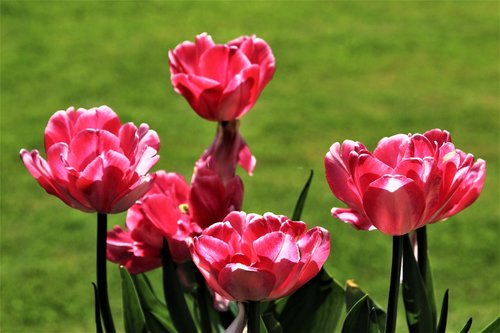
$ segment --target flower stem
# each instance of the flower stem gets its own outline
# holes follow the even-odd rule
[[[174,263],[172,260],[167,240],[164,238],[161,252],[163,275],[163,288],[168,310],[175,326],[179,332],[188,333],[196,333],[197,331],[190,312],[185,300],[181,284],[177,276],[176,268]]]
[[[258,301],[250,301],[246,303],[247,309],[248,320],[247,327],[247,332],[250,333],[259,333],[260,331],[260,302]]]
[[[418,254],[418,264],[421,275],[425,286],[427,283],[426,279],[427,271],[427,239],[426,226],[424,226],[416,230],[417,234]]]
[[[397,311],[398,301],[400,282],[401,271],[402,257],[402,244],[403,236],[393,236],[392,264],[391,271],[390,280],[390,284],[388,300],[387,311],[386,328],[385,333],[394,333],[395,331],[397,316]]]
[[[107,272],[106,265],[107,253],[106,249],[107,243],[107,214],[99,213],[97,215],[97,256],[96,260],[97,264],[97,288],[99,304],[101,312],[103,324],[106,332],[115,332],[114,325],[110,308],[108,296],[107,281]]]

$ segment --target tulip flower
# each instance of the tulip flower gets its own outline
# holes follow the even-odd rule
[[[58,111],[50,119],[45,130],[45,149],[47,156],[47,161],[41,157],[36,149],[29,152],[22,148],[20,155],[29,172],[49,194],[55,195],[68,205],[85,212],[114,213],[125,211],[150,188],[152,179],[148,172],[158,159],[159,141],[158,135],[145,124],[141,124],[138,129],[133,123],[122,124],[116,114],[107,105],[87,110],[82,108],[76,109],[71,107],[64,111]]]
[[[64,111],[57,111],[49,120],[45,130],[44,143],[48,161],[44,160],[36,149],[29,152],[23,148],[19,154],[30,173],[48,193],[58,197],[69,206],[85,212],[97,212],[97,286],[98,308],[97,315],[102,314],[103,323],[107,332],[115,331],[108,298],[106,263],[107,214],[125,211],[138,199],[148,191],[154,178],[147,173],[158,160],[159,140],[158,135],[145,124],[141,124],[138,129],[133,123],[121,124],[117,115],[107,105],[87,110],[82,108],[76,109],[71,107]]]
[[[204,153],[196,163],[191,185],[189,200],[189,208],[191,217],[200,227],[205,228],[213,223],[221,221],[229,212],[241,209],[243,198],[243,184],[240,177],[234,173],[238,163],[251,175],[257,161],[238,132],[238,121],[231,122],[219,123],[215,139],[212,144]]]
[[[293,221],[284,216],[267,213],[262,216],[255,214],[247,214],[243,212],[232,212],[221,222],[216,223],[205,229],[200,236],[194,238],[190,249],[194,262],[212,289],[227,299],[239,301],[256,301],[277,299],[289,295],[299,288],[317,274],[329,255],[330,247],[328,231],[320,227],[315,227],[307,231],[306,223],[299,221]]]
[[[336,197],[347,204],[350,208],[332,208],[332,216],[353,225],[356,229],[367,230],[377,229],[388,235],[402,235],[426,225],[440,221],[456,214],[474,202],[478,197],[483,186],[486,168],[485,160],[475,160],[473,155],[465,153],[455,148],[447,131],[435,129],[422,134],[406,135],[400,134],[382,139],[372,153],[361,143],[347,140],[342,143],[334,143],[325,157],[326,177],[331,190]]]
[[[197,36],[194,43],[186,41],[178,45],[173,51],[169,51],[169,57],[171,80],[176,92],[184,96],[196,113],[200,116],[211,121],[230,121],[240,118],[252,108],[261,92],[273,76],[275,69],[275,60],[271,50],[265,41],[255,36],[243,36],[224,44],[215,44],[210,35],[203,33]]]
[[[107,254],[108,260],[125,266],[130,273],[135,274],[144,272],[161,266],[161,252],[164,236],[168,241],[169,249],[174,262],[181,263],[191,258],[188,247],[192,236],[202,231],[196,224],[192,223],[188,214],[187,205],[189,188],[183,177],[178,174],[159,171],[154,174],[155,180],[152,188],[128,210],[126,220],[127,230],[123,230],[120,226],[115,226],[113,230],[108,232],[108,249]]]

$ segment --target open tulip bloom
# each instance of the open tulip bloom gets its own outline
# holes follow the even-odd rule
[[[36,149],[29,152],[25,149],[21,149],[21,158],[31,174],[48,193],[58,197],[69,206],[86,212],[117,213],[125,211],[150,188],[152,179],[148,172],[158,159],[159,141],[158,135],[144,123],[138,128],[132,123],[121,124],[117,115],[107,105],[87,110],[82,108],[76,109],[71,107],[64,111],[58,111],[50,118],[45,131],[45,149],[47,156],[47,161],[42,158]]]
[[[399,134],[381,139],[372,153],[362,143],[349,140],[332,144],[324,160],[327,181],[333,194],[349,207],[332,209],[330,214],[360,230],[377,230],[393,237],[392,265],[388,295],[387,314],[351,280],[344,288],[328,275],[323,267],[330,253],[330,233],[322,227],[308,228],[300,219],[312,178],[312,172],[297,201],[292,218],[272,213],[261,215],[243,213],[244,184],[236,171],[238,164],[251,176],[257,161],[239,131],[241,118],[255,105],[259,96],[275,73],[275,59],[270,47],[264,40],[255,36],[242,36],[223,44],[215,44],[209,34],[201,33],[194,42],[184,41],[168,52],[172,86],[200,117],[217,124],[215,138],[195,163],[190,185],[179,173],[162,171],[148,173],[158,160],[159,136],[146,125],[122,124],[116,113],[106,106],[89,109],[70,108],[56,112],[49,120],[45,130],[44,145],[47,159],[42,158],[37,150],[21,150],[20,156],[29,172],[47,192],[79,211],[97,213],[97,277],[95,313],[96,332],[115,332],[107,291],[106,258],[120,266],[125,332],[156,332],[209,333],[222,330],[229,333],[260,333],[262,325],[269,332],[334,332],[342,314],[339,304],[345,300],[346,315],[342,328],[343,333],[395,333],[398,297],[402,269],[403,297],[410,332],[445,333],[449,297],[446,291],[438,324],[427,252],[426,225],[447,219],[469,206],[479,197],[485,178],[486,162],[455,148],[447,131],[436,129],[420,134],[407,135]],[[165,303],[157,298],[145,272],[161,267]],[[125,226],[116,225],[112,230],[107,231],[107,214],[127,211]],[[409,233],[419,249],[414,255]],[[470,319],[462,331],[467,333],[471,324]]]
[[[333,216],[362,230],[377,229],[388,235],[402,235],[426,225],[445,219],[459,212],[474,202],[480,194],[484,181],[486,165],[484,160],[474,161],[474,157],[459,150],[452,144],[450,134],[446,131],[435,129],[422,134],[407,135],[399,134],[381,140],[372,154],[362,143],[347,140],[342,143],[334,143],[325,157],[325,165],[327,181],[334,195],[350,207],[349,209],[337,208],[332,209]]]
[[[176,92],[184,96],[196,113],[207,120],[216,121],[230,121],[240,118],[252,108],[261,92],[274,75],[275,69],[275,60],[270,48],[265,41],[255,36],[243,36],[224,44],[215,44],[210,35],[204,33],[197,36],[195,42],[184,41],[169,53],[171,80]]]
[[[45,130],[45,146],[47,161],[42,158],[37,150],[29,152],[22,148],[20,155],[29,172],[49,194],[55,195],[68,205],[85,212],[97,212],[97,286],[99,305],[107,331],[115,331],[108,300],[106,276],[106,243],[107,213],[117,213],[127,210],[138,199],[148,191],[152,184],[153,177],[147,173],[158,160],[159,140],[158,135],[145,124],[141,124],[139,128],[131,123],[122,124],[115,112],[106,106],[86,110],[82,108],[76,109],[71,107],[64,111],[58,111],[49,120]]]
[[[395,328],[397,305],[403,246],[403,240],[400,236],[417,230],[418,257],[420,274],[424,283],[426,279],[427,261],[427,246],[425,226],[445,219],[459,212],[471,204],[478,198],[483,186],[486,168],[486,162],[480,159],[475,161],[473,155],[465,153],[455,148],[447,131],[434,129],[422,134],[407,135],[399,134],[381,139],[372,154],[362,143],[346,140],[341,144],[337,142],[332,145],[324,160],[327,180],[331,190],[336,197],[347,204],[350,208],[333,208],[331,215],[361,230],[370,230],[377,229],[386,234],[393,235],[393,257],[388,305],[388,314],[386,332],[393,332]],[[411,266],[407,256],[404,265]]]

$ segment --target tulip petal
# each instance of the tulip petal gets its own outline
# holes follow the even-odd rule
[[[106,106],[99,106],[101,107],[93,108],[88,110],[82,109],[77,110],[82,113],[80,115],[76,120],[74,124],[74,134],[90,129],[100,129],[108,132],[114,135],[118,135],[121,124],[119,119],[115,112],[110,108]]]
[[[49,120],[45,129],[44,136],[44,143],[46,152],[53,144],[60,142],[64,143],[69,144],[74,133],[73,127],[78,117],[82,114],[82,110],[77,110],[73,107],[69,107],[66,111],[62,110],[58,111],[51,116]]]
[[[392,168],[396,167],[398,163],[404,155],[409,144],[409,136],[401,134],[398,134],[393,136],[384,138],[379,141],[376,148],[373,152],[374,156],[381,161]]]
[[[340,144],[337,142],[332,145],[328,153],[326,154],[324,162],[327,181],[331,190],[336,197],[351,207],[362,207],[361,198],[360,194],[352,179],[352,176],[344,162],[345,160],[341,157]],[[344,154],[348,147],[345,142],[342,146],[342,154]]]
[[[163,232],[165,236],[173,237],[177,230],[177,222],[181,217],[181,213],[179,207],[166,196],[159,194],[150,194],[142,202],[142,211],[149,221],[157,228]]]
[[[332,208],[331,212],[332,216],[344,222],[352,225],[355,229],[362,230],[373,230],[377,228],[363,215],[352,209],[346,208],[348,209],[340,208]]]
[[[218,277],[220,284],[232,297],[234,299],[241,301],[258,301],[266,299],[273,289],[275,282],[275,277],[271,272],[236,263],[237,264],[228,264],[221,270]]]
[[[363,198],[365,212],[370,220],[381,232],[391,235],[402,235],[414,229],[419,223],[425,208],[425,198],[421,190],[414,181],[406,177],[398,175],[387,175],[371,183]]]
[[[78,133],[72,140],[69,146],[68,163],[77,170],[81,171],[98,156],[102,153],[111,150],[118,152],[121,152],[120,143],[118,137],[107,131],[95,129],[87,129]]]

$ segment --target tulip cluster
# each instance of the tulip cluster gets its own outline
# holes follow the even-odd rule
[[[69,206],[85,212],[97,212],[97,250],[96,331],[115,332],[107,292],[106,260],[119,264],[122,280],[126,332],[207,332],[218,331],[259,333],[262,324],[270,332],[329,332],[334,330],[342,312],[338,304],[345,298],[347,314],[341,332],[395,332],[398,295],[402,269],[403,294],[410,332],[443,332],[446,326],[448,293],[444,298],[438,325],[427,257],[426,226],[453,216],[473,203],[478,197],[484,184],[486,165],[484,161],[455,148],[448,131],[434,129],[421,134],[397,135],[383,138],[372,153],[362,143],[349,140],[332,144],[324,160],[327,181],[333,194],[349,208],[332,208],[331,215],[361,230],[377,230],[393,237],[393,258],[386,313],[350,280],[344,289],[327,274],[323,267],[330,253],[330,234],[321,226],[308,229],[300,217],[312,177],[312,173],[298,200],[292,219],[269,212],[262,215],[242,212],[245,185],[237,173],[238,164],[251,176],[257,161],[239,131],[241,119],[255,104],[258,98],[275,73],[275,58],[268,44],[255,36],[243,36],[223,44],[216,44],[207,33],[197,35],[194,43],[185,41],[168,53],[172,86],[200,117],[216,124],[215,138],[195,163],[190,184],[178,173],[161,170],[148,174],[158,160],[159,136],[146,125],[122,124],[117,115],[106,105],[88,110],[71,108],[57,112],[50,118],[45,131],[46,160],[36,151],[21,150],[20,155],[29,172],[49,194],[56,196]],[[157,299],[145,272],[162,267],[165,305]],[[127,211],[125,227],[118,225],[107,231],[107,214]],[[414,255],[409,233],[419,251]],[[191,297],[194,309],[189,306],[186,297]],[[467,332],[471,326],[469,321],[462,332]],[[274,301],[285,298],[280,305]]]

